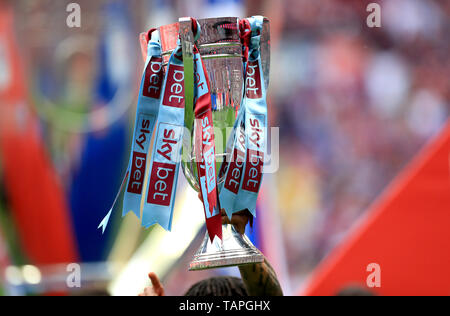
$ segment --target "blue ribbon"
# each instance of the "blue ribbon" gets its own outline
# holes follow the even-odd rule
[[[246,64],[245,87],[243,104],[245,105],[245,136],[246,162],[244,166],[244,172],[241,178],[239,190],[234,202],[232,214],[247,208],[255,217],[256,202],[262,180],[263,163],[267,145],[267,109],[266,94],[260,50],[260,41],[263,23],[263,16],[254,16],[248,19],[250,23],[252,33],[249,48],[249,58]]]
[[[102,228],[102,233],[104,232],[108,224],[112,212],[119,195],[125,184],[125,189],[122,216],[124,216],[131,211],[140,219],[140,206],[144,184],[147,155],[155,123],[158,117],[159,107],[160,103],[163,74],[160,39],[158,31],[153,31],[149,40],[147,48],[147,57],[141,81],[134,129],[133,140],[129,162],[125,176],[111,208],[97,228]]]
[[[149,171],[149,178],[143,211],[142,226],[149,227],[154,224],[158,224],[166,230],[170,231],[172,226],[173,210],[176,192],[180,161],[184,128],[184,68],[182,60],[182,51],[180,41],[178,41],[178,45],[170,57],[165,77],[163,88],[163,96],[161,100],[157,130],[154,143]]]

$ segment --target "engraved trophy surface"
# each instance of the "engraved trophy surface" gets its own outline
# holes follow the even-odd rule
[[[218,175],[223,161],[230,155],[226,148],[227,140],[232,131],[241,103],[244,83],[242,55],[242,48],[239,34],[237,17],[198,19],[201,29],[201,34],[196,43],[207,71],[211,91],[212,113],[216,145],[216,174]],[[185,94],[185,126],[190,133],[189,138],[185,134],[182,155],[182,169],[190,185],[197,191],[199,190],[197,169],[197,165],[194,161],[195,157],[193,142],[195,131],[195,124],[193,106],[194,84],[194,72],[193,49],[194,45],[191,18],[180,18],[178,23],[159,27],[163,56],[165,63],[176,45],[179,37],[183,51]],[[264,257],[253,245],[247,237],[238,233],[231,224],[222,225],[222,240],[216,238],[211,242],[207,233],[190,266],[189,270],[195,270],[262,262]],[[261,50],[262,64],[266,88],[268,84],[270,57],[269,21],[265,18],[261,39]],[[218,189],[223,181],[224,177],[217,176]]]

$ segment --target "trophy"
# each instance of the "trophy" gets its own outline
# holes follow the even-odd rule
[[[224,180],[224,176],[220,172],[222,163],[230,158],[231,153],[227,149],[227,131],[234,126],[237,115],[241,105],[242,91],[244,82],[243,75],[242,48],[237,26],[238,18],[212,18],[210,19],[199,20],[202,32],[197,42],[210,82],[212,101],[212,115],[215,133],[223,137],[220,141],[216,141],[216,169],[218,188]],[[195,270],[252,263],[263,262],[263,256],[253,245],[246,236],[237,232],[232,224],[224,224],[222,228],[222,240],[216,238],[211,242],[207,232],[190,266],[190,270]],[[183,56],[185,64],[190,62],[190,48],[193,44],[189,21],[180,19],[180,36],[183,47]],[[195,155],[192,151],[185,153],[185,157],[192,157],[182,161],[183,172],[193,188],[198,190],[196,163],[191,162]],[[268,81],[269,63],[269,24],[266,18],[262,33],[261,46],[264,76]],[[194,140],[196,131],[190,117],[185,115],[185,127],[191,131],[191,136]],[[185,79],[194,77],[186,74]]]
[[[238,17],[223,17],[195,20],[188,18],[180,18],[178,23],[162,26],[157,29],[161,51],[162,63],[168,78],[173,70],[168,70],[170,63],[169,59],[173,55],[175,50],[182,51],[182,65],[184,76],[184,132],[181,164],[183,172],[190,186],[201,194],[205,194],[199,183],[198,147],[195,141],[199,136],[199,123],[194,112],[196,88],[195,76],[197,70],[198,54],[200,54],[205,77],[208,82],[209,93],[211,98],[210,107],[212,121],[214,128],[215,148],[215,170],[217,191],[215,195],[220,204],[219,194],[225,178],[224,170],[231,159],[232,155],[229,144],[229,136],[234,134],[239,127],[236,123],[242,104],[244,89],[243,47]],[[245,235],[241,235],[231,224],[221,224],[220,210],[216,211],[216,218],[220,221],[222,238],[210,238],[207,232],[200,247],[196,253],[190,265],[189,270],[198,270],[263,262],[263,256]],[[260,34],[260,59],[264,81],[263,85],[267,90],[269,74],[270,50],[269,21],[264,17]],[[146,33],[140,33],[141,47],[144,57],[150,34]],[[197,35],[194,31],[197,24],[201,30]]]

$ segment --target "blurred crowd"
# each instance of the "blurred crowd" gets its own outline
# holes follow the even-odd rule
[[[118,51],[115,59],[120,65],[112,77],[127,77],[133,93],[137,94],[136,84],[142,65],[138,51],[137,33],[149,27],[172,23],[180,16],[190,15],[198,17],[228,15],[247,16],[257,14],[266,15],[271,21],[271,73],[268,100],[270,125],[280,127],[280,168],[273,178],[279,217],[281,221],[288,273],[294,289],[298,288],[317,265],[346,235],[353,225],[428,140],[438,133],[450,115],[450,40],[450,0],[373,0],[381,6],[381,27],[368,27],[366,19],[370,13],[366,9],[370,1],[363,0],[201,1],[160,1],[129,1],[129,17],[133,50]],[[99,12],[101,4],[78,0],[88,12],[81,30],[52,27],[65,19],[64,3],[53,6],[48,0],[37,4],[19,0],[14,6],[18,17],[16,30],[20,38],[32,31],[35,36],[27,37],[23,56],[31,67],[35,86],[31,89],[39,114],[46,113],[45,100],[53,100],[75,112],[85,111],[93,98],[99,103],[109,103],[108,87],[123,84],[119,81],[105,83],[94,73],[96,60],[89,58],[101,35]],[[73,132],[78,123],[55,114],[43,117],[43,130],[55,165],[66,187],[82,158],[83,134]],[[72,44],[82,49],[72,56],[68,68],[57,68]],[[174,289],[193,275],[184,276],[185,266],[169,278]],[[116,190],[124,161],[118,161],[112,168],[118,171],[114,176],[111,194]],[[59,45],[67,35],[82,34],[76,41]],[[118,133],[124,150],[128,138],[124,133],[126,123]],[[134,118],[133,107],[117,122]],[[72,207],[87,208],[73,203],[75,197],[71,194]],[[95,118],[88,124],[104,124]],[[103,99],[94,93],[97,88],[102,92]],[[133,105],[135,100],[131,98],[127,102]],[[112,200],[108,197],[104,209]],[[131,73],[124,71],[131,66]]]
[[[279,202],[285,233],[289,271],[301,281],[330,250],[340,242],[355,222],[401,170],[430,138],[438,132],[445,123],[450,112],[450,60],[448,35],[450,31],[450,3],[446,1],[423,1],[417,0],[377,1],[381,7],[381,28],[369,28],[366,23],[368,1],[321,1],[294,0],[280,2],[282,10],[280,37],[272,62],[271,95],[271,110],[275,113],[271,124],[280,126],[281,150],[280,170],[277,175]]]

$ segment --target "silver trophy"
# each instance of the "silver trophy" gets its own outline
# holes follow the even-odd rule
[[[231,155],[226,147],[228,137],[232,131],[241,103],[243,91],[243,73],[242,48],[239,33],[237,17],[222,17],[197,20],[201,27],[201,34],[196,43],[207,71],[210,82],[212,105],[212,113],[216,142],[216,174],[218,175],[223,161]],[[192,29],[192,23],[190,18],[180,18],[179,22],[158,28],[160,34],[163,56],[166,64],[171,53],[176,47],[178,38],[180,39],[183,51],[183,59],[185,75],[185,126],[190,132],[190,140],[185,134],[182,156],[182,168],[185,176],[192,188],[199,190],[197,171],[194,149],[191,145],[195,136],[193,103],[194,87],[194,70],[193,51],[194,43]],[[190,264],[189,270],[198,270],[262,262],[263,256],[247,237],[237,232],[232,224],[222,225],[222,240],[216,238],[211,242],[207,232],[201,245]],[[268,84],[270,57],[270,41],[269,22],[265,17],[261,39],[261,56],[266,88]],[[217,182],[219,188],[225,177],[218,176]]]

